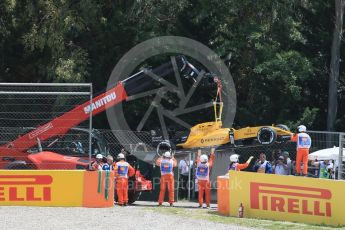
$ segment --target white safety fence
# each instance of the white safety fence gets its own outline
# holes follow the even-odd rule
[[[63,169],[65,165],[67,169],[82,167],[83,164],[70,164],[66,161],[68,156],[77,156],[81,158],[91,159],[92,139],[92,112],[86,115],[80,116],[81,112],[77,108],[84,103],[90,103],[92,100],[92,84],[39,83],[0,83],[0,164],[1,168],[14,169],[33,169],[42,168]],[[43,156],[38,153],[49,152]]]

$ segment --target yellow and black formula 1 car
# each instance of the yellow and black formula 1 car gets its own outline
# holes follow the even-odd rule
[[[267,145],[275,143],[279,143],[290,139],[292,133],[286,125],[277,125],[263,126],[247,127],[238,129],[232,128],[222,128],[222,117],[223,103],[221,100],[221,82],[218,80],[218,89],[216,98],[214,104],[215,121],[202,123],[196,125],[191,128],[187,135],[183,135],[168,141],[178,148],[188,149],[203,148],[218,146],[230,145],[234,147],[239,146],[256,145],[254,144]],[[217,102],[218,95],[221,101]]]
[[[287,126],[283,125],[260,126],[240,128],[241,129],[229,128],[223,128],[221,118],[223,102],[214,103],[215,117],[215,121],[198,124],[192,127],[188,135],[183,136],[177,140],[174,141],[177,148],[182,148],[187,149],[217,146],[221,146],[229,144],[235,147],[238,146],[243,146],[259,144],[264,145],[269,145],[275,143],[279,143],[290,139],[292,133]]]
[[[288,128],[284,125],[261,126],[240,128],[241,129],[227,128],[222,128],[222,121],[216,121],[214,122],[208,122],[199,124],[192,127],[188,136],[181,137],[180,142],[175,146],[182,148],[197,148],[215,146],[220,146],[230,144],[234,146],[252,145],[256,143],[264,145],[268,145],[290,139],[291,133]]]

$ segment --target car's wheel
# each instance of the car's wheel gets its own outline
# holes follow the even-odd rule
[[[26,165],[18,165],[10,168],[8,169],[12,170],[28,170],[33,169]]]
[[[16,161],[9,163],[6,167],[6,169],[13,170],[23,170],[34,169],[31,167],[26,162],[22,161]]]
[[[133,190],[128,190],[128,203],[131,204],[138,200],[141,194],[141,192],[136,192]],[[118,198],[116,192],[116,191],[115,189],[114,198],[115,202],[118,202]]]
[[[134,187],[135,185],[135,177],[131,177],[129,178],[128,179],[128,204],[131,204],[138,200],[141,194],[141,191],[135,191]],[[115,187],[114,192],[114,198],[115,202],[119,202],[118,201],[117,191]]]
[[[160,142],[157,146],[156,152],[158,156],[162,156],[164,152],[169,151],[170,153],[174,153],[174,151],[176,148],[177,147],[173,143],[168,140],[163,140],[165,141]]]
[[[257,134],[257,139],[260,144],[265,145],[269,145],[275,142],[277,138],[277,134],[275,130],[270,127],[264,127],[260,128]]]
[[[290,129],[288,128],[289,127],[283,124],[278,124],[274,126],[276,127],[286,131],[290,131]]]
[[[138,192],[133,190],[129,190],[128,193],[128,203],[131,204],[138,200],[141,194],[141,192]]]

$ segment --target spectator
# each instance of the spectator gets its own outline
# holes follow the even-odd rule
[[[282,156],[280,156],[273,166],[273,170],[274,174],[281,175],[289,175],[288,169],[289,169],[287,164],[284,161],[284,157]]]
[[[272,158],[271,160],[272,164],[275,164],[279,157],[279,155],[280,157],[282,153],[281,149],[276,149],[272,151],[272,153],[271,158]]]
[[[288,167],[288,175],[293,175],[293,163],[289,156],[289,153],[286,151],[285,150],[282,154],[282,155],[284,158],[284,162]]]
[[[188,187],[190,183],[189,184],[189,176],[191,169],[192,164],[193,166],[193,162],[191,159],[189,162],[189,156],[186,156],[184,159],[180,160],[178,167],[180,174],[180,184],[179,188],[180,192],[180,198],[188,198]],[[191,176],[190,176],[191,179],[193,177]]]
[[[332,162],[329,160],[326,160],[322,161],[313,161],[310,163],[314,166],[318,167],[318,176],[319,178],[330,179],[332,178],[334,166]]]
[[[263,153],[261,153],[259,159],[256,161],[254,166],[253,169],[254,172],[263,173],[271,174],[272,172],[272,168],[271,163],[266,160],[266,155]]]

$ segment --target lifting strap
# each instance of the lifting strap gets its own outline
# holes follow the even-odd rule
[[[223,108],[222,95],[222,85],[221,81],[218,77],[214,77],[214,81],[217,85],[217,91],[215,99],[213,103],[215,116],[215,121],[217,122],[222,120],[222,112]],[[218,109],[217,111],[217,107],[218,105]]]

